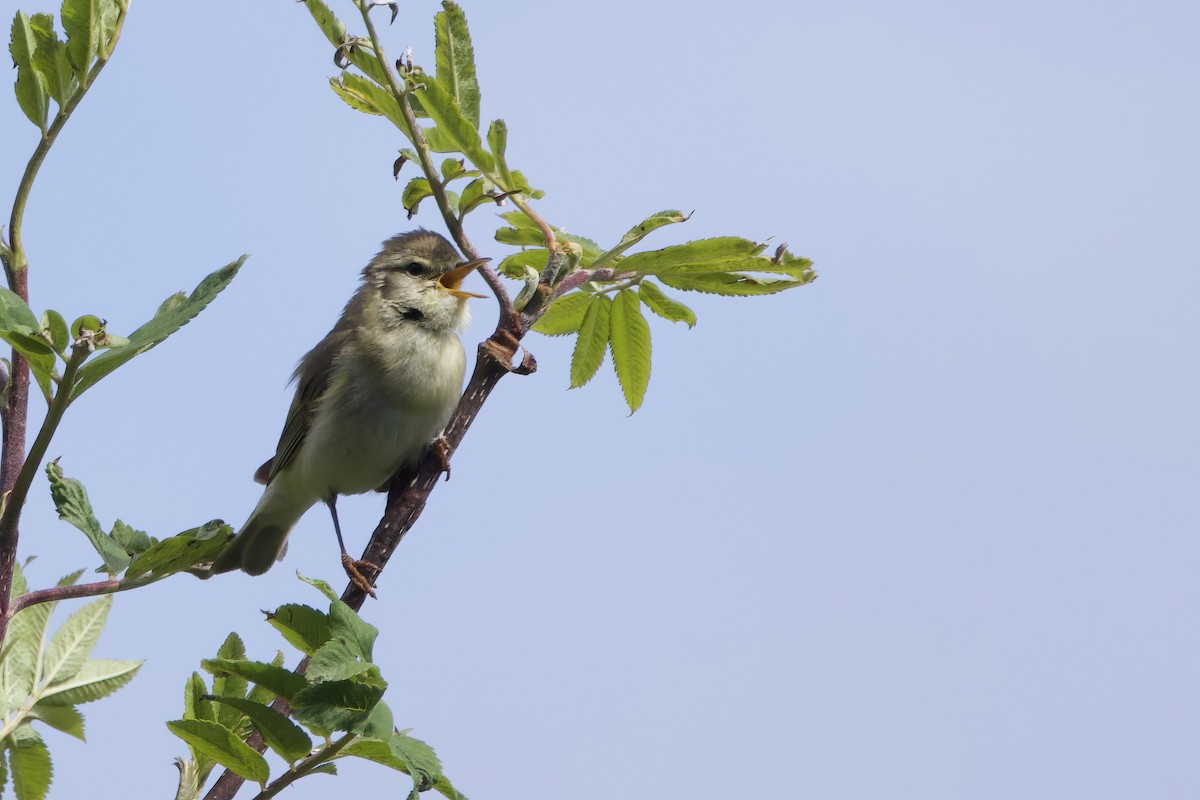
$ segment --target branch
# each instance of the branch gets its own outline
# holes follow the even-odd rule
[[[112,579],[104,581],[66,586],[58,586],[29,592],[14,599],[8,614],[10,619],[24,608],[43,603],[97,596],[121,592],[155,583],[169,575],[157,575],[146,579],[124,580]]]
[[[269,800],[295,781],[311,773],[313,768],[336,756],[343,748],[350,744],[357,738],[357,734],[347,733],[346,735],[304,759],[266,787],[252,800]]]
[[[4,640],[10,615],[10,597],[18,543],[17,523],[28,485],[24,491],[17,491],[33,455],[25,455],[28,410],[29,370],[25,359],[14,350],[11,359],[12,368],[8,407],[2,418],[3,444],[0,454],[0,503],[4,510],[0,513],[0,643]],[[75,92],[59,110],[29,159],[16,193],[10,217],[9,234],[3,265],[9,288],[28,303],[28,262],[22,240],[23,218],[34,181],[50,149],[68,120],[110,59],[122,31],[128,10],[128,0],[121,0],[119,13],[111,39]],[[69,400],[69,384],[64,394],[60,383],[60,393]]]

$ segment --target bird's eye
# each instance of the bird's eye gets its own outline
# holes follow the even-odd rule
[[[425,272],[425,268],[422,264],[415,262],[410,262],[401,268],[410,275],[415,276],[421,275]]]

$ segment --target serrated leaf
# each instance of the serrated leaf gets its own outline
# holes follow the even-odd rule
[[[317,589],[332,603],[339,601],[339,597],[328,582],[317,578],[309,578],[297,572],[297,577],[302,581]]]
[[[39,720],[51,727],[81,740],[85,740],[83,715],[72,706],[36,703],[31,710],[30,717]]]
[[[787,278],[760,278],[743,274],[723,273],[694,273],[660,274],[656,277],[665,285],[682,291],[695,291],[726,296],[757,296],[773,294],[810,283],[812,278],[805,280],[795,280]]]
[[[393,713],[386,703],[381,700],[373,708],[363,730],[363,736],[384,739],[390,737],[395,731],[395,725]]]
[[[53,768],[49,752],[41,738],[26,725],[19,727],[12,738],[12,744],[8,749],[15,797],[19,800],[43,800],[47,795],[53,776]]]
[[[202,525],[157,542],[135,557],[129,565],[125,578],[129,580],[149,574],[164,576],[178,572],[200,563],[211,561],[223,550],[234,535],[233,528],[219,520],[214,520]]]
[[[291,700],[293,715],[302,724],[322,730],[335,731],[360,732],[368,722],[372,710],[382,697],[384,689],[376,686],[370,686],[351,680],[324,682],[296,693]]]
[[[129,343],[122,346],[110,348],[81,367],[76,385],[72,391],[72,401],[104,377],[136,356],[154,347],[186,324],[204,309],[232,280],[248,256],[243,256],[236,261],[206,276],[187,299],[169,310],[158,314],[129,335]]]
[[[501,274],[513,279],[523,279],[526,267],[530,267],[540,274],[544,270],[548,261],[548,252],[544,247],[519,251],[503,259],[498,268]]]
[[[254,684],[247,696],[248,701],[266,704],[271,704],[277,696],[270,688],[260,685]],[[282,667],[284,661],[284,657],[282,651],[277,651],[276,656],[271,662],[271,666]]]
[[[626,257],[620,264],[620,271],[648,275],[655,275],[676,271],[681,268],[691,268],[697,271],[712,272],[725,270],[724,262],[754,257],[763,251],[765,245],[737,237],[717,237],[671,246],[657,250],[641,252]]]
[[[270,706],[235,697],[225,697],[216,699],[217,704],[226,706],[234,711],[237,716],[245,715],[253,726],[262,735],[264,743],[287,762],[292,763],[308,755],[313,746],[311,739],[301,728]]]
[[[41,682],[51,686],[62,683],[75,676],[89,656],[103,630],[113,599],[112,595],[107,595],[85,606],[72,614],[54,634],[47,648],[42,667]]]
[[[49,104],[49,96],[43,78],[34,67],[34,58],[36,51],[36,38],[31,19],[22,12],[18,11],[12,24],[10,36],[10,53],[17,70],[15,89],[18,105],[32,123],[45,133]]]
[[[477,168],[486,174],[494,172],[495,167],[494,160],[484,148],[478,130],[478,122],[473,122],[465,116],[457,101],[446,87],[439,79],[429,76],[422,76],[418,94],[424,107],[436,124],[438,130],[452,142],[456,151],[462,153]]]
[[[55,351],[61,354],[65,352],[70,343],[69,332],[65,320],[60,313],[51,309],[44,312],[40,321],[42,333],[47,339]]]
[[[333,638],[316,651],[312,656],[305,674],[310,681],[321,682],[347,679],[358,675],[369,669],[373,665],[366,661],[340,638]]]
[[[145,532],[136,529],[119,519],[115,521],[110,535],[113,541],[132,557],[136,557],[150,548],[156,541]]]
[[[269,769],[265,759],[228,729],[216,723],[203,720],[177,720],[166,723],[169,730],[184,741],[198,753],[212,759],[240,777],[262,784],[268,780]]]
[[[275,694],[290,700],[297,693],[305,689],[309,685],[305,678],[281,666],[257,661],[217,659],[206,659],[201,661],[202,668],[212,673],[224,672],[237,674],[246,679],[269,689]]]
[[[398,102],[392,94],[377,84],[359,75],[352,73],[343,73],[340,77],[330,79],[331,88],[351,107],[368,114],[384,116],[398,128],[411,140],[411,131]]]
[[[86,74],[99,49],[99,26],[100,8],[98,0],[63,0],[61,11],[62,24],[67,36],[67,50],[69,59],[78,77],[82,79]]]
[[[184,719],[199,719],[211,721],[215,721],[216,713],[212,701],[204,698],[210,693],[202,676],[194,672],[185,684],[184,697]]]
[[[532,329],[545,335],[558,336],[578,333],[581,329],[585,315],[594,295],[584,292],[574,292],[562,296],[553,301],[540,318],[533,324]]]
[[[652,312],[665,319],[672,322],[685,322],[690,329],[695,325],[697,320],[695,314],[688,306],[667,296],[656,284],[644,280],[639,286],[639,296],[641,300]]]
[[[603,361],[609,342],[612,301],[607,295],[592,295],[585,312],[572,356],[570,372],[570,388],[578,388],[590,381]]]
[[[650,216],[629,230],[622,238],[618,245],[599,256],[590,266],[594,269],[615,258],[623,253],[646,237],[651,232],[666,225],[680,223],[688,220],[691,215],[675,210],[665,210]],[[622,270],[629,269],[623,264]]]
[[[248,687],[248,680],[243,676],[230,672],[214,672],[212,694],[220,698],[231,698],[240,699],[245,698]],[[244,661],[246,654],[244,643],[236,633],[230,633],[217,652],[217,659],[224,661]],[[239,726],[241,714],[235,706],[227,705],[217,706],[215,710],[215,721],[231,730],[241,733]]]
[[[54,28],[54,17],[49,14],[34,14],[31,19],[36,45],[33,60],[34,68],[40,73],[49,94],[61,108],[74,93],[77,82],[68,58],[66,44],[60,41]]]
[[[614,367],[626,401],[632,414],[642,405],[651,371],[651,336],[648,324],[641,312],[641,303],[636,292],[631,289],[621,289],[613,301],[610,326],[610,345]]]
[[[460,7],[455,3],[443,0],[443,11],[435,15],[435,46],[436,78],[446,86],[451,97],[456,100],[463,116],[478,130],[480,122],[480,92],[477,80],[473,48],[465,16]]]
[[[65,477],[60,466],[52,460],[46,466],[46,473],[50,483],[52,500],[61,519],[70,523],[85,534],[104,562],[105,568],[112,574],[118,573],[131,563],[128,554],[104,532],[95,516],[85,489],[79,481]]]
[[[296,604],[286,604],[267,616],[267,621],[281,633],[288,642],[307,655],[311,655],[329,640],[331,633],[327,615],[309,606]]]
[[[379,634],[378,628],[362,619],[352,608],[339,599],[335,599],[330,606],[329,618],[332,637],[344,640],[354,653],[369,663],[373,660],[373,646]]]
[[[47,603],[27,607],[19,611],[10,623],[0,656],[0,685],[4,695],[14,706],[31,694],[36,683],[43,643],[53,604]]]
[[[332,45],[336,46],[340,44],[346,33],[346,27],[337,18],[324,2],[320,0],[305,0],[305,4],[318,26]]]
[[[94,659],[86,662],[70,679],[49,687],[42,692],[42,702],[47,704],[62,705],[76,705],[97,700],[112,694],[130,681],[141,666],[141,661]]]

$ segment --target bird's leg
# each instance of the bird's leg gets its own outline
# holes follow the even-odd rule
[[[336,493],[327,500],[327,504],[330,510],[337,539],[341,553],[341,562],[348,577],[355,586],[375,599],[376,594],[370,581],[362,574],[361,569],[367,569],[376,574],[380,571],[379,567],[373,563],[362,560],[356,560],[352,558],[345,547],[336,510]]]
[[[439,435],[430,445],[430,449],[435,457],[438,459],[441,470],[445,475],[447,482],[450,478],[451,473],[450,456],[450,446],[444,435]]]

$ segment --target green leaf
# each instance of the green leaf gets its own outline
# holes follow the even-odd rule
[[[337,46],[341,43],[346,33],[346,27],[337,18],[324,2],[320,0],[305,0],[306,5],[318,26],[332,45]]]
[[[775,278],[765,279],[743,274],[722,272],[718,273],[697,273],[661,274],[657,276],[662,283],[675,289],[729,296],[756,296],[773,294],[804,285],[812,281],[812,277],[805,280],[795,280],[787,278]]]
[[[206,659],[201,661],[201,667],[212,673],[233,673],[268,689],[274,693],[289,700],[309,685],[304,677],[281,666],[258,661],[215,659]]]
[[[364,660],[344,641],[338,638],[333,638],[315,652],[312,656],[305,674],[310,681],[323,682],[348,679],[361,674],[374,665]]]
[[[0,331],[0,339],[11,345],[13,349],[22,355],[28,363],[35,379],[44,396],[49,400],[52,395],[52,376],[56,363],[53,351],[45,341],[29,334],[12,331]]]
[[[363,730],[363,736],[383,739],[385,740],[393,734],[395,730],[394,714],[386,703],[381,700],[374,706]]]
[[[470,174],[479,174],[476,172],[467,170],[463,159],[455,158],[448,158],[443,160],[440,169],[444,183],[448,183],[457,178]]]
[[[473,49],[465,15],[456,3],[443,0],[443,11],[435,15],[435,44],[436,78],[444,84],[457,103],[463,116],[478,130],[480,122],[480,91],[477,81]]]
[[[665,319],[672,322],[685,322],[691,329],[696,323],[697,319],[693,311],[686,305],[665,295],[657,285],[648,281],[643,281],[639,286],[639,296],[641,300],[652,312]]]
[[[410,218],[416,214],[419,203],[424,199],[433,195],[429,181],[424,178],[412,178],[402,193],[402,203]]]
[[[570,388],[578,388],[590,381],[603,361],[609,341],[612,302],[607,295],[592,295],[585,312],[572,356],[570,372]]]
[[[110,536],[116,544],[122,548],[129,556],[135,557],[143,553],[157,542],[145,532],[132,527],[118,518],[114,523]]]
[[[384,116],[398,128],[411,140],[412,138],[409,125],[403,115],[400,105],[392,94],[375,83],[359,75],[352,73],[343,73],[340,77],[330,79],[330,86],[339,97],[354,109],[370,114]]]
[[[498,242],[520,246],[545,247],[545,239],[540,228],[521,211],[502,213],[498,216],[510,223],[511,228],[501,228],[496,231],[495,238]],[[601,248],[592,240],[564,232],[557,228],[552,228],[558,239],[578,243],[582,250],[582,264],[589,264],[602,253]]]
[[[460,200],[460,214],[465,216],[479,206],[493,200],[487,193],[494,189],[494,185],[485,178],[479,177],[469,182],[463,190]]]
[[[313,746],[311,739],[301,728],[270,706],[235,697],[216,698],[216,702],[233,709],[238,716],[245,715],[253,726],[262,735],[264,743],[287,762],[292,763],[308,755]]]
[[[39,659],[53,604],[47,603],[27,607],[18,612],[10,623],[0,657],[0,697],[7,698],[5,705],[18,704],[32,692],[37,679]]]
[[[15,89],[18,104],[29,120],[45,134],[49,103],[49,96],[43,78],[34,67],[34,58],[36,51],[36,37],[30,17],[18,10],[11,27],[10,46],[10,53],[17,70]]]
[[[35,14],[31,18],[36,44],[33,60],[34,68],[40,73],[49,94],[60,106],[64,106],[74,93],[77,87],[77,80],[69,61],[66,44],[59,39],[54,27],[53,15],[47,14]]]
[[[654,275],[675,271],[681,268],[690,268],[699,272],[726,271],[725,263],[753,257],[761,253],[765,246],[740,237],[716,237],[634,254],[625,258],[618,268],[621,272],[632,272],[644,275]]]
[[[81,80],[85,77],[100,47],[100,7],[99,0],[63,0],[61,15],[63,27],[67,35],[67,49],[69,60],[77,75]]]
[[[267,621],[280,632],[289,643],[307,655],[311,655],[329,640],[331,634],[329,620],[326,614],[308,606],[296,604],[286,604],[281,606],[272,614],[268,614]]]
[[[127,553],[103,531],[94,514],[85,489],[78,480],[66,478],[57,462],[47,463],[46,472],[50,482],[52,499],[60,518],[84,532],[102,559],[108,572],[116,574],[129,565],[130,559]]]
[[[74,677],[84,664],[102,633],[113,599],[112,595],[107,595],[83,607],[71,615],[52,637],[43,661],[41,680],[50,685],[62,683]]]
[[[214,674],[212,694],[219,698],[243,699],[246,695],[249,681],[243,676],[230,672],[218,672]],[[245,660],[246,652],[241,638],[235,633],[230,633],[218,651],[217,658],[226,661]],[[235,706],[227,705],[215,707],[215,721],[231,730],[241,733],[240,726],[242,715]]]
[[[6,288],[0,287],[0,330],[18,331],[28,334],[32,334],[39,330],[39,322],[23,299],[17,294]]]
[[[391,768],[409,775],[413,778],[415,792],[436,789],[446,797],[467,800],[451,784],[442,772],[442,766],[434,750],[424,742],[402,733],[394,733],[385,740],[373,738],[360,739],[347,746],[340,755],[362,758]]]
[[[85,663],[72,678],[48,688],[42,692],[42,703],[56,705],[75,705],[101,699],[112,694],[130,681],[141,666],[141,661],[94,659]]]
[[[518,251],[502,260],[498,268],[501,273],[507,277],[517,279],[523,279],[526,273],[526,267],[530,267],[540,274],[545,268],[548,261],[548,251],[544,247]]]
[[[379,633],[378,628],[362,619],[352,608],[338,598],[331,603],[329,618],[332,638],[342,639],[353,652],[367,662],[373,661],[373,647]]]
[[[675,210],[665,210],[652,215],[628,231],[622,238],[618,245],[595,259],[590,266],[594,269],[622,254],[655,230],[666,225],[680,223],[688,220],[691,215]],[[627,270],[627,265],[622,265],[622,271]]]
[[[123,0],[100,0],[99,39],[101,46],[100,57],[107,59],[111,56],[112,50],[115,45],[115,39],[118,23],[124,15],[127,5]]]
[[[626,401],[632,414],[642,405],[651,372],[651,336],[648,324],[641,312],[641,303],[636,292],[630,289],[623,289],[618,292],[612,306],[610,328],[610,344],[614,367]]]
[[[331,603],[339,601],[339,597],[328,582],[321,579],[306,577],[297,572],[297,577],[302,581],[312,586],[320,591]]]
[[[95,334],[104,331],[106,326],[105,322],[95,315],[83,315],[76,319],[70,326],[71,335],[77,338],[83,335],[83,331],[89,331]]]
[[[58,311],[48,310],[43,313],[40,321],[42,334],[50,343],[53,349],[60,354],[64,354],[70,343],[69,331],[63,317]]]
[[[231,281],[248,256],[243,256],[236,261],[212,273],[202,280],[187,300],[155,315],[151,320],[130,334],[128,344],[111,348],[82,366],[79,372],[78,380],[72,391],[72,401],[104,377],[137,355],[154,347],[199,314]]]
[[[372,710],[382,697],[384,689],[350,680],[323,682],[296,693],[291,700],[293,715],[302,724],[322,730],[335,731],[360,732],[368,722]]]
[[[216,713],[212,701],[205,698],[209,693],[203,677],[195,671],[185,684],[184,701],[184,719],[199,719],[211,721],[215,721]]]
[[[439,131],[453,143],[456,151],[462,153],[477,168],[486,174],[492,173],[496,167],[491,156],[483,147],[478,130],[478,122],[473,122],[465,116],[457,101],[440,79],[429,76],[423,76],[420,85],[424,87],[418,93],[424,107],[436,124]]]
[[[233,528],[220,520],[213,520],[201,526],[185,531],[156,543],[135,557],[129,565],[125,578],[129,580],[148,574],[164,576],[178,572],[200,563],[212,561],[225,547],[234,535]]]
[[[277,695],[270,688],[256,684],[251,689],[247,696],[248,701],[265,704],[269,704],[273,702]],[[282,651],[277,651],[276,656],[271,662],[271,666],[282,667],[284,661],[284,657]]]
[[[51,727],[81,740],[85,740],[83,715],[72,706],[36,703],[31,710],[30,716],[43,722]]]
[[[495,120],[490,123],[487,135],[488,144],[495,159],[503,191],[513,191],[519,189],[507,164],[505,154],[507,143],[507,127],[504,120]]]
[[[13,781],[14,794],[17,800],[43,800],[46,796],[53,777],[53,770],[50,755],[46,746],[39,736],[26,725],[20,727],[12,738],[12,744],[8,749]]]
[[[553,302],[533,325],[532,330],[545,335],[556,336],[578,333],[581,329],[585,315],[594,295],[584,292],[573,292],[560,297]]]
[[[212,759],[242,778],[262,784],[268,780],[269,769],[265,759],[228,729],[214,722],[195,719],[191,720],[178,720],[166,723],[169,730],[184,741],[198,753]]]

